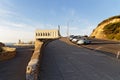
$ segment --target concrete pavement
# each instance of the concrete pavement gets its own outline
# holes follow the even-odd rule
[[[113,58],[100,52],[95,51],[83,48],[84,47],[78,47],[73,45],[69,45],[61,41],[57,40],[50,43],[44,48],[43,53],[43,54],[41,62],[40,75],[39,73],[40,80],[119,80],[120,78],[120,60]]]

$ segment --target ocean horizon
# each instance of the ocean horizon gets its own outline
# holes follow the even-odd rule
[[[7,46],[11,46],[16,43],[3,43]]]

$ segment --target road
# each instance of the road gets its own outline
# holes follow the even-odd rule
[[[120,78],[120,60],[114,58],[100,52],[88,49],[82,47],[78,47],[74,45],[70,45],[63,42],[59,40],[57,40],[50,43],[44,48],[40,66],[40,73],[39,75],[40,79],[38,80],[119,80]]]
[[[26,68],[27,64],[29,61],[32,55],[33,49],[31,48],[24,47],[22,48],[18,47],[17,49],[17,53],[16,57],[7,61],[4,61],[0,62],[0,80],[25,80]]]

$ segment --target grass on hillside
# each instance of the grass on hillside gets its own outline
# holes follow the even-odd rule
[[[120,22],[115,22],[117,23],[111,23],[107,25],[103,28],[103,31],[107,38],[109,39],[120,40]]]

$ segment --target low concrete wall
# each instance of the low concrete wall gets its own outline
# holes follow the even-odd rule
[[[54,40],[57,40],[55,39],[50,39],[52,40],[48,39],[50,40],[43,40],[39,41],[41,40],[36,40],[35,43],[35,49],[30,61],[29,62],[26,69],[26,80],[38,80],[38,77],[40,65],[41,56],[42,54],[41,53],[43,48],[49,43]]]
[[[35,49],[30,61],[29,62],[26,69],[26,80],[37,80],[39,71],[39,65],[41,53],[42,48],[41,50],[42,46],[43,48],[44,42],[37,40],[35,42]]]

